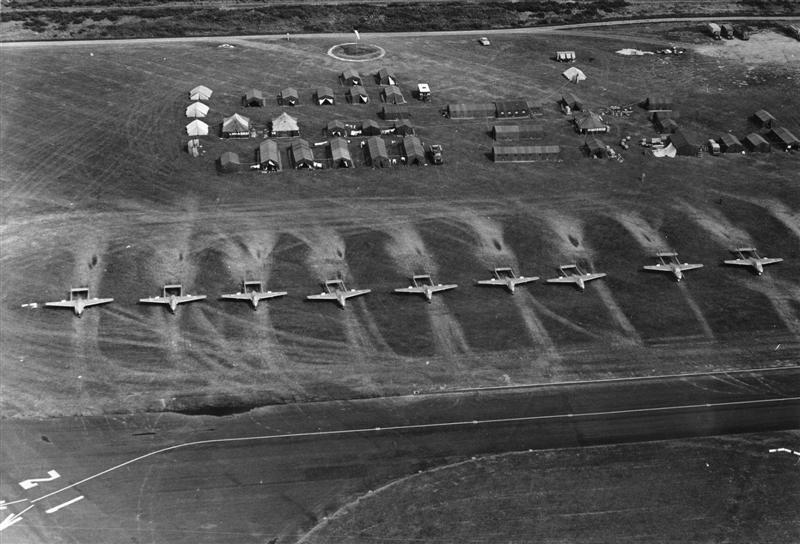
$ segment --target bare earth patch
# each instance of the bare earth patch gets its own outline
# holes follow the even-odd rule
[[[794,39],[772,31],[767,31],[752,34],[750,39],[746,41],[736,39],[732,40],[723,40],[702,45],[696,46],[695,50],[701,54],[724,59],[738,61],[747,65],[774,64],[781,64],[796,71],[800,72],[800,42]]]

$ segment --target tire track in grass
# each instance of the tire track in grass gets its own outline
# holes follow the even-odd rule
[[[476,252],[477,256],[485,265],[490,270],[496,267],[511,266],[516,273],[520,274],[518,259],[509,245],[505,242],[502,225],[490,219],[471,212],[466,212],[461,215],[460,219],[472,228],[478,241]],[[532,360],[532,364],[546,365],[544,371],[547,376],[551,376],[550,363],[562,360],[553,341],[535,310],[531,300],[535,298],[527,288],[522,288],[511,297],[522,318],[529,336],[536,345],[540,346],[542,351],[536,359]]]
[[[658,230],[636,212],[617,212],[612,217],[624,227],[644,249],[652,255],[660,251],[674,250]],[[681,293],[707,339],[714,341],[715,337],[709,323],[703,314],[699,306],[684,283],[677,282]]]
[[[691,219],[705,230],[719,244],[729,248],[742,244],[753,245],[752,238],[747,232],[735,226],[718,211],[710,209],[701,210],[691,205],[687,201],[679,200],[675,208],[687,214]]]
[[[438,266],[429,253],[417,229],[408,222],[383,229],[391,238],[386,247],[387,252],[401,271],[410,279],[414,274],[427,273],[431,274],[435,282],[438,280]],[[428,314],[436,352],[450,361],[460,365],[460,356],[471,352],[464,332],[457,319],[442,300],[435,295],[429,306]],[[416,300],[408,300],[409,303],[420,302]]]
[[[776,313],[784,325],[796,338],[800,339],[800,317],[792,305],[800,302],[800,287],[792,283],[776,279],[765,274],[759,277],[754,277],[738,280],[741,286],[758,292],[767,297]]]
[[[540,213],[557,237],[557,246],[561,253],[575,262],[584,262],[589,266],[587,272],[594,272],[593,259],[593,252],[584,242],[583,224],[580,220],[574,217],[564,215],[554,211],[548,210]],[[642,339],[613,296],[608,286],[603,283],[602,280],[593,282],[593,287],[605,305],[613,321],[625,335],[616,338],[625,343],[641,345]]]

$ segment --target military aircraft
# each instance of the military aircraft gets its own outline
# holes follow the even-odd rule
[[[46,307],[56,307],[71,308],[76,316],[80,317],[86,307],[108,303],[113,301],[113,298],[89,298],[89,289],[86,287],[79,288],[71,288],[69,292],[69,298],[65,300],[44,303]]]
[[[243,280],[242,285],[242,290],[234,294],[222,294],[219,298],[227,300],[244,301],[249,302],[255,311],[260,300],[283,296],[288,293],[284,291],[264,291],[262,282],[255,280]]]
[[[181,284],[168,284],[163,286],[162,292],[162,296],[143,298],[139,300],[140,303],[155,304],[164,304],[169,306],[171,312],[174,313],[179,304],[207,299],[207,295],[199,295],[183,294],[183,289]]]
[[[699,264],[681,263],[676,252],[658,252],[655,256],[660,262],[654,265],[649,265],[642,267],[647,271],[664,272],[673,274],[678,282],[683,279],[683,272],[690,270],[702,268],[704,264]]]
[[[604,273],[586,273],[581,270],[576,263],[569,265],[563,265],[559,267],[559,277],[545,280],[549,283],[561,283],[566,284],[570,283],[575,284],[578,289],[583,290],[585,289],[585,282],[601,278],[607,275]]]
[[[328,300],[337,302],[343,310],[346,305],[346,299],[370,293],[371,289],[347,289],[342,279],[326,280],[324,286],[326,291],[318,295],[309,295],[305,298],[309,300]]]
[[[455,284],[435,284],[429,274],[421,274],[412,276],[412,285],[406,288],[400,288],[394,289],[394,293],[407,294],[422,294],[430,304],[431,303],[433,294],[439,292],[454,289],[458,286]]]
[[[496,286],[505,287],[513,294],[517,285],[523,284],[535,281],[539,279],[539,277],[531,276],[532,277],[517,276],[510,267],[500,267],[492,269],[492,272],[494,276],[492,279],[484,280],[477,280],[478,285]]]
[[[766,258],[760,256],[755,247],[740,247],[730,251],[738,256],[738,258],[724,261],[725,264],[729,265],[748,266],[753,267],[757,275],[762,275],[764,265],[775,264],[783,261],[783,258]]]

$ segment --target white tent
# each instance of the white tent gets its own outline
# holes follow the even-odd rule
[[[195,118],[199,118],[206,117],[209,110],[208,106],[198,101],[191,104],[186,108],[186,117]]]
[[[572,82],[577,83],[586,79],[586,75],[579,69],[573,66],[564,71],[562,74],[565,78]]]
[[[204,122],[196,119],[189,123],[186,127],[187,132],[189,136],[203,136],[208,135],[209,129],[208,125]]]
[[[661,158],[665,157],[674,158],[678,152],[671,142],[667,146],[661,149],[653,149],[652,152],[653,156]]]
[[[205,86],[199,85],[192,89],[189,93],[191,100],[209,100],[213,92],[212,90]]]

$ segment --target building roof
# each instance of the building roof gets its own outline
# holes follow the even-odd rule
[[[669,136],[669,140],[676,149],[686,148],[688,147],[695,148],[699,149],[699,146],[691,135],[687,134],[680,130],[679,130]]]
[[[560,146],[556,145],[536,146],[514,146],[497,145],[493,146],[494,155],[554,155],[560,153]]]
[[[341,160],[345,160],[348,162],[352,163],[352,159],[347,140],[340,137],[330,139],[331,152],[333,160],[337,162]]]
[[[196,118],[205,117],[209,111],[209,107],[201,102],[197,101],[189,105],[186,109],[186,117],[192,117]]]
[[[351,79],[356,80],[360,80],[361,79],[359,74],[358,71],[352,68],[346,68],[342,73],[342,78],[346,80],[350,80]]]
[[[292,117],[285,112],[272,120],[272,132],[299,132],[299,127],[296,119]]]
[[[319,99],[326,98],[334,98],[334,94],[333,90],[329,87],[325,86],[319,86],[316,93]]]
[[[250,130],[250,119],[237,113],[236,113],[231,116],[224,119],[222,127],[223,132],[230,133],[246,132]]]
[[[720,142],[727,147],[732,147],[736,146],[741,147],[742,145],[741,141],[734,135],[730,133],[722,133],[719,138]]]
[[[605,129],[606,126],[602,119],[598,114],[591,112],[587,112],[587,113],[575,116],[574,121],[577,127],[581,130],[585,130],[589,131],[594,130]]]
[[[771,129],[771,133],[777,138],[785,145],[792,145],[800,143],[800,139],[787,129],[784,127],[777,127]]]
[[[769,146],[769,142],[758,133],[751,133],[746,135],[744,139],[751,145],[755,147],[762,146]]]
[[[448,110],[450,117],[455,118],[464,117],[462,118],[475,117],[488,117],[493,116],[496,112],[496,105],[493,103],[459,103],[457,104],[448,104]]]
[[[771,115],[767,110],[762,109],[755,112],[754,115],[756,118],[763,122],[771,121],[775,120],[775,117]]]
[[[204,122],[196,119],[186,125],[187,134],[191,136],[196,136],[207,135],[209,131],[209,126]]]
[[[287,87],[281,91],[281,96],[284,98],[293,97],[297,99],[299,96],[298,92],[295,88],[291,87]]]
[[[370,119],[366,119],[366,120],[361,121],[361,129],[362,131],[368,128],[374,129],[381,130],[381,128],[379,124],[374,120]]]

